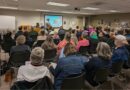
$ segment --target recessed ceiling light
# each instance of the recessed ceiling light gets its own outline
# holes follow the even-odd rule
[[[47,5],[51,5],[56,6],[66,7],[70,5],[68,4],[59,3],[53,2],[48,2]]]
[[[99,10],[99,8],[90,7],[86,7],[82,9],[93,10]]]
[[[17,10],[19,8],[15,7],[12,7],[0,6],[1,9],[10,9]]]
[[[112,13],[119,12],[121,11],[114,10],[110,10],[107,12],[114,12]]]

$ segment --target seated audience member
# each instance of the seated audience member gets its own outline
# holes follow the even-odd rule
[[[125,36],[127,40],[129,43],[130,45],[130,29],[126,29],[125,32],[126,32]]]
[[[21,25],[18,29],[18,32],[16,33],[14,38],[16,39],[19,35],[23,35],[22,27]]]
[[[34,82],[40,79],[46,77],[44,76],[48,76],[50,79],[50,74],[48,68],[44,65],[43,64],[44,54],[44,50],[42,48],[38,47],[37,47],[33,49],[30,56],[30,62],[27,63],[19,68],[17,77],[17,81],[23,81]]]
[[[95,86],[98,84],[94,81],[94,77],[97,70],[101,68],[108,68],[109,69],[111,65],[111,59],[112,53],[110,48],[108,44],[104,42],[100,42],[100,44],[99,42],[96,50],[97,52],[97,56],[91,58],[89,62],[85,64],[86,75],[86,79],[91,85]]]
[[[57,32],[55,30],[54,33],[52,37],[54,38],[52,39],[60,39],[60,38]]]
[[[121,35],[117,35],[115,38],[115,41],[114,42],[116,47],[115,48],[113,52],[112,59],[112,63],[114,63],[122,61],[124,62],[124,68],[126,66],[127,68],[127,65],[129,57],[129,53],[126,47],[125,48],[126,43],[127,45],[128,43],[125,36]]]
[[[41,46],[44,50],[52,49],[56,49],[57,48],[53,41],[53,36],[52,38],[50,34],[45,41]]]
[[[10,31],[6,31],[8,32],[3,36],[2,47],[5,52],[9,53],[12,46],[14,46],[16,44],[14,40],[12,38],[12,33]]]
[[[75,46],[76,46],[78,42],[78,38],[76,36],[76,30],[72,30],[71,33],[71,38],[74,42]]]
[[[109,37],[106,42],[111,48],[111,49],[114,48],[115,44],[114,46],[115,34],[115,33],[116,32],[112,31],[109,33]]]
[[[20,52],[24,51],[22,52],[26,51],[29,51],[30,53],[31,50],[29,46],[25,45],[26,39],[24,35],[21,35],[17,37],[16,42],[16,46],[13,46],[10,51],[10,55],[15,52],[17,52],[22,51]]]
[[[29,37],[32,38],[33,42],[35,42],[37,38],[38,34],[36,31],[35,32],[33,27],[31,27],[31,31],[29,33]]]
[[[79,52],[79,48],[82,46],[89,46],[89,40],[87,40],[87,37],[88,33],[84,31],[83,33],[82,31],[82,40],[79,41],[76,47],[76,48]]]
[[[78,27],[80,26],[76,26],[76,35],[79,41],[81,38],[82,30]]]
[[[58,51],[58,54],[60,54],[62,48],[65,47],[66,44],[70,42],[71,44],[75,45],[73,41],[71,39],[71,34],[70,33],[66,33],[65,36],[64,40],[60,41],[60,42],[57,47]]]
[[[66,57],[59,59],[55,70],[55,85],[54,85],[56,90],[60,90],[62,83],[63,79],[64,79],[72,75],[81,75],[79,74],[83,73],[84,69],[84,63],[89,61],[87,57],[81,56],[76,54],[76,48],[70,43],[68,43],[64,48],[64,53]]]
[[[90,53],[96,53],[96,48],[99,41],[97,35],[96,31],[93,29],[92,28],[90,35],[89,42],[90,40]]]
[[[33,40],[32,39],[29,35],[28,31],[26,31],[22,34],[25,36],[26,40],[25,44],[31,47],[32,47],[33,44]]]
[[[99,32],[98,36],[99,40],[99,42],[106,42],[107,40],[107,36],[106,38],[103,32]]]
[[[60,40],[60,38],[57,32],[55,31],[51,31],[50,34],[53,38],[54,43],[57,45],[59,44]]]
[[[43,44],[47,37],[48,36],[46,36],[44,31],[40,31],[38,37],[37,35],[37,39],[35,43],[34,41],[33,47],[40,47],[42,44],[42,42]]]
[[[58,34],[61,40],[63,40],[65,35],[65,29],[64,31],[63,26],[61,26],[58,32]]]
[[[37,41],[42,40],[46,40],[47,36],[45,35],[45,31],[40,31],[38,37],[37,36]]]

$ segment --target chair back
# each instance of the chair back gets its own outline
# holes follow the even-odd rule
[[[116,74],[121,72],[121,70],[123,66],[123,61],[119,61],[121,62],[112,63],[112,73]]]
[[[46,62],[50,62],[54,60],[57,54],[57,50],[54,48],[55,49],[51,49],[45,50],[44,56],[45,54],[44,58]]]
[[[79,53],[83,55],[87,55],[89,51],[89,46],[81,46],[79,49]]]
[[[25,64],[25,62],[29,60],[30,56],[30,52],[28,51],[23,51],[25,52],[21,51],[23,52],[20,51],[18,52],[16,52],[12,53],[9,59],[9,64],[8,62],[10,68],[11,67],[20,67],[20,66]]]
[[[61,39],[53,39],[54,42],[57,46],[59,44],[60,40]]]
[[[97,70],[95,74],[94,81],[96,81],[98,83],[103,83],[103,82],[107,81],[107,77],[109,76],[109,70],[106,68],[101,68]]]
[[[35,43],[34,47],[41,47],[41,46],[44,42],[46,40],[38,40],[36,44]]]
[[[80,75],[75,77],[71,77],[64,79],[61,87],[61,90],[75,90],[73,89],[78,90],[83,89],[84,85],[85,77],[85,73],[84,73]],[[74,76],[74,75],[73,74],[73,76]]]
[[[35,82],[21,81],[15,82],[14,85],[9,89],[12,90],[53,90],[54,89],[53,85],[51,81],[48,77],[43,77],[45,78],[39,79],[39,80]]]

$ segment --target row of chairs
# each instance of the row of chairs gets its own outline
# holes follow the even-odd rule
[[[121,72],[123,64],[123,62],[119,62],[117,63],[113,63],[112,66],[112,77],[110,74],[110,70],[105,68],[102,68],[98,69],[96,73],[95,72],[94,81],[96,81],[98,84],[98,86],[92,86],[89,82],[85,81],[85,75],[84,73],[79,76],[75,77],[68,78],[64,79],[63,83],[62,84],[61,90],[69,90],[78,89],[76,90],[88,89],[88,88],[93,90],[97,89],[103,85],[105,84],[103,83],[110,81],[111,83],[110,82],[110,87],[108,86],[109,87],[105,87],[105,89],[111,88],[111,89],[115,88],[113,86],[114,81],[112,80],[116,80],[115,79]]]

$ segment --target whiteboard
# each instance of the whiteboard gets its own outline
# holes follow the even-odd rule
[[[15,26],[16,28],[15,24],[16,26],[15,22],[16,23],[15,21],[15,17],[13,16],[8,16],[0,15],[0,30],[7,30],[7,29],[11,30],[15,30]]]

